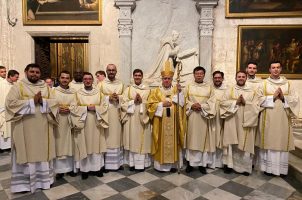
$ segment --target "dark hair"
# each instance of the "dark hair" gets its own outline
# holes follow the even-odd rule
[[[247,67],[250,63],[251,64],[258,66],[257,62],[251,61],[250,60],[247,64]]]
[[[1,65],[0,64],[0,69],[6,69],[6,67],[5,67]]]
[[[92,79],[94,79],[92,74],[89,72],[83,72],[83,77],[86,75],[88,75],[92,77]]]
[[[237,71],[235,76],[236,78],[239,73],[244,73],[247,77],[247,75],[246,71],[242,70],[238,70],[240,71]]]
[[[271,61],[269,64],[269,68],[270,68],[272,64],[277,63],[279,63],[282,68],[281,62],[278,60],[274,60],[276,61]]]
[[[106,75],[105,71],[101,70],[100,70],[96,72],[95,75],[99,74],[104,76],[105,78],[106,76]]]
[[[214,71],[212,75],[213,75],[213,79],[216,74],[220,74],[223,79],[224,77],[224,73],[220,71]]]
[[[65,70],[64,70],[60,72],[59,77],[64,73],[64,74],[68,74],[70,77],[70,79],[72,79],[71,74],[69,71]]]
[[[141,73],[141,75],[143,75],[143,71],[140,69],[134,69],[133,74],[134,75],[136,73]]]
[[[32,64],[28,64],[25,69],[24,71],[26,72],[31,68],[38,68],[40,71],[41,73],[41,68],[38,64],[34,63],[30,63]]]
[[[206,71],[205,68],[201,67],[202,66],[198,66],[194,68],[193,73],[194,75],[196,71],[198,71],[202,70],[204,73],[205,75]]]
[[[15,70],[9,70],[7,74],[7,78],[14,77],[12,76],[19,75],[19,72]]]

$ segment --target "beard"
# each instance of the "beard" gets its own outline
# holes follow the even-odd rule
[[[35,84],[36,83],[41,79],[34,79],[30,77],[27,77],[28,81]]]

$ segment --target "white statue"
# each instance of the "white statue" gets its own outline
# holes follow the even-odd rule
[[[175,60],[179,51],[179,47],[177,41],[179,37],[179,33],[177,31],[173,30],[172,32],[172,36],[169,36],[162,39],[161,42],[159,53],[156,60],[154,62],[150,68],[151,70],[150,72],[146,74],[145,79],[144,81],[148,84],[153,85],[153,83],[161,82],[160,81],[160,74],[165,63],[168,59],[172,63],[174,58]]]

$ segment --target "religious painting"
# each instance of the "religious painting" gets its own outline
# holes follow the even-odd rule
[[[101,25],[102,21],[102,12],[101,6],[102,0],[23,0],[23,24],[26,25]]]
[[[235,17],[233,18],[240,17],[285,17],[285,16],[289,17],[302,16],[302,4],[301,0],[246,0],[226,0],[226,6],[225,4],[226,12],[226,17]]]
[[[251,25],[243,25],[238,27],[237,59],[237,70],[245,70],[248,62],[252,61],[258,63],[258,74],[262,77],[267,77],[269,72],[268,71],[270,62],[275,61],[280,61],[282,66],[282,73],[288,78],[302,78],[302,25],[274,25],[270,26],[264,25],[259,26]]]

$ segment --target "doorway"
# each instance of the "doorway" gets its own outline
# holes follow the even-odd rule
[[[75,69],[80,69],[84,71],[88,71],[88,65],[89,67],[88,58],[88,37],[34,37],[35,45],[35,62],[40,65],[42,70],[41,75],[41,79],[44,79],[48,77],[52,78],[56,83],[60,72],[67,69],[72,75]]]

